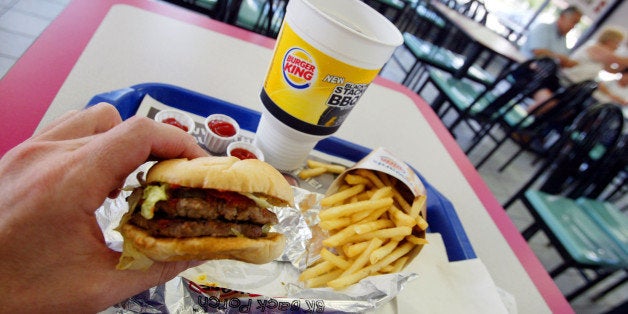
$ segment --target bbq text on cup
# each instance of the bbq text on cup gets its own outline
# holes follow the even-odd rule
[[[324,0],[291,0],[288,4],[286,13],[260,97],[264,107],[254,142],[262,151],[270,164],[281,170],[292,170],[299,167],[318,141],[337,131],[395,49],[404,41],[400,32],[389,20],[367,5],[357,0],[332,1]]]

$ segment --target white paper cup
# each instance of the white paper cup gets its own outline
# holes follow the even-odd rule
[[[318,141],[325,138],[327,136],[318,136],[304,133],[296,130],[286,125],[267,112],[263,112],[260,121],[254,141],[254,145],[260,149],[265,157],[265,161],[280,170],[285,171],[293,170],[301,166]]]
[[[229,144],[226,151],[228,156],[234,156],[241,159],[239,155],[235,153],[237,149],[243,149],[253,154],[257,160],[265,161],[264,156],[261,150],[252,143],[243,141],[236,141]]]
[[[195,129],[195,123],[191,116],[190,116],[184,112],[175,110],[161,110],[155,115],[154,119],[155,121],[165,123],[164,120],[171,118],[175,119],[179,123],[187,128],[186,133],[193,134]]]
[[[204,126],[207,134],[204,143],[206,147],[211,153],[220,154],[224,154],[229,144],[237,139],[240,131],[239,125],[236,120],[226,115],[222,114],[214,114],[207,116],[204,122]],[[231,124],[235,129],[235,133],[230,136],[226,136],[219,134],[215,132],[209,127],[209,123],[213,121],[217,121],[224,122]]]
[[[385,17],[361,1],[355,0],[334,1],[324,0],[290,0],[288,4],[286,13],[260,97],[265,109],[255,141],[265,155],[267,162],[282,170],[296,169],[318,141],[336,132],[396,48],[403,43],[403,37],[397,28]],[[272,129],[285,125],[278,131]]]

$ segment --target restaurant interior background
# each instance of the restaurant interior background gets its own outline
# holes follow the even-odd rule
[[[487,26],[498,32],[503,32],[509,27],[514,34],[520,33],[520,40],[513,40],[519,46],[525,39],[525,30],[536,23],[553,21],[559,9],[571,4],[579,6],[585,14],[581,21],[568,36],[568,46],[577,48],[587,40],[595,38],[598,31],[605,26],[617,26],[628,32],[628,2],[621,0],[483,0],[484,4],[490,13],[486,22]],[[37,37],[71,0],[0,0],[0,79]],[[621,304],[625,305],[628,300],[628,288],[625,284],[605,297],[594,301],[586,294],[573,301],[572,305],[577,313],[603,313]],[[207,12],[219,1],[205,0],[164,0],[188,7],[200,12]],[[480,173],[491,188],[496,188],[496,196],[500,198],[499,187],[504,182],[489,170],[484,169]],[[539,258],[545,263],[553,258],[551,254],[544,255],[549,249],[546,242],[535,244],[534,251],[539,253]],[[229,22],[258,32],[253,22],[237,19],[244,12],[239,12],[230,18]],[[247,8],[261,8],[267,0],[241,0]],[[567,278],[557,283],[561,289],[568,289],[572,283]],[[628,55],[628,45],[625,41],[619,49],[620,54]],[[390,71],[385,73],[386,78],[397,80],[397,73]],[[403,0],[381,1],[379,2],[399,2]],[[602,79],[613,79],[611,74]],[[265,35],[277,35],[271,32]]]

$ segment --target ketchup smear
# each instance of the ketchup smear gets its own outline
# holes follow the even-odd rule
[[[245,149],[241,148],[235,148],[230,152],[231,156],[237,157],[237,158],[242,160],[245,159],[257,159],[256,155],[253,153]]]
[[[188,127],[182,124],[177,120],[174,118],[170,117],[163,120],[161,121],[164,123],[172,125],[177,127],[187,132],[188,131]]]
[[[230,137],[235,135],[236,134],[236,130],[234,126],[230,123],[225,121],[217,120],[213,120],[208,122],[208,126],[212,132],[213,132],[219,136],[224,137]]]

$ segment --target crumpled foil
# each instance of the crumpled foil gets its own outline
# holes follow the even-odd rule
[[[356,313],[371,310],[395,297],[401,290],[407,281],[416,278],[416,273],[399,273],[367,277],[361,281],[341,291],[336,291],[330,288],[306,288],[298,279],[299,273],[318,258],[319,247],[325,235],[317,226],[318,222],[319,202],[324,195],[295,187],[295,208],[285,207],[277,207],[270,209],[277,214],[279,222],[271,231],[283,233],[287,241],[283,254],[274,262],[263,265],[257,265],[228,260],[209,261],[201,265],[186,271],[163,285],[154,287],[109,308],[102,313],[196,313],[201,312],[224,313],[308,312],[313,313],[336,312]],[[96,218],[102,230],[107,245],[113,250],[121,252],[123,239],[115,229],[128,209],[126,198],[131,191],[123,191],[116,199],[107,199],[96,212]],[[131,187],[139,185],[135,175],[140,171],[146,172],[153,163],[146,163],[129,176],[125,185]]]

